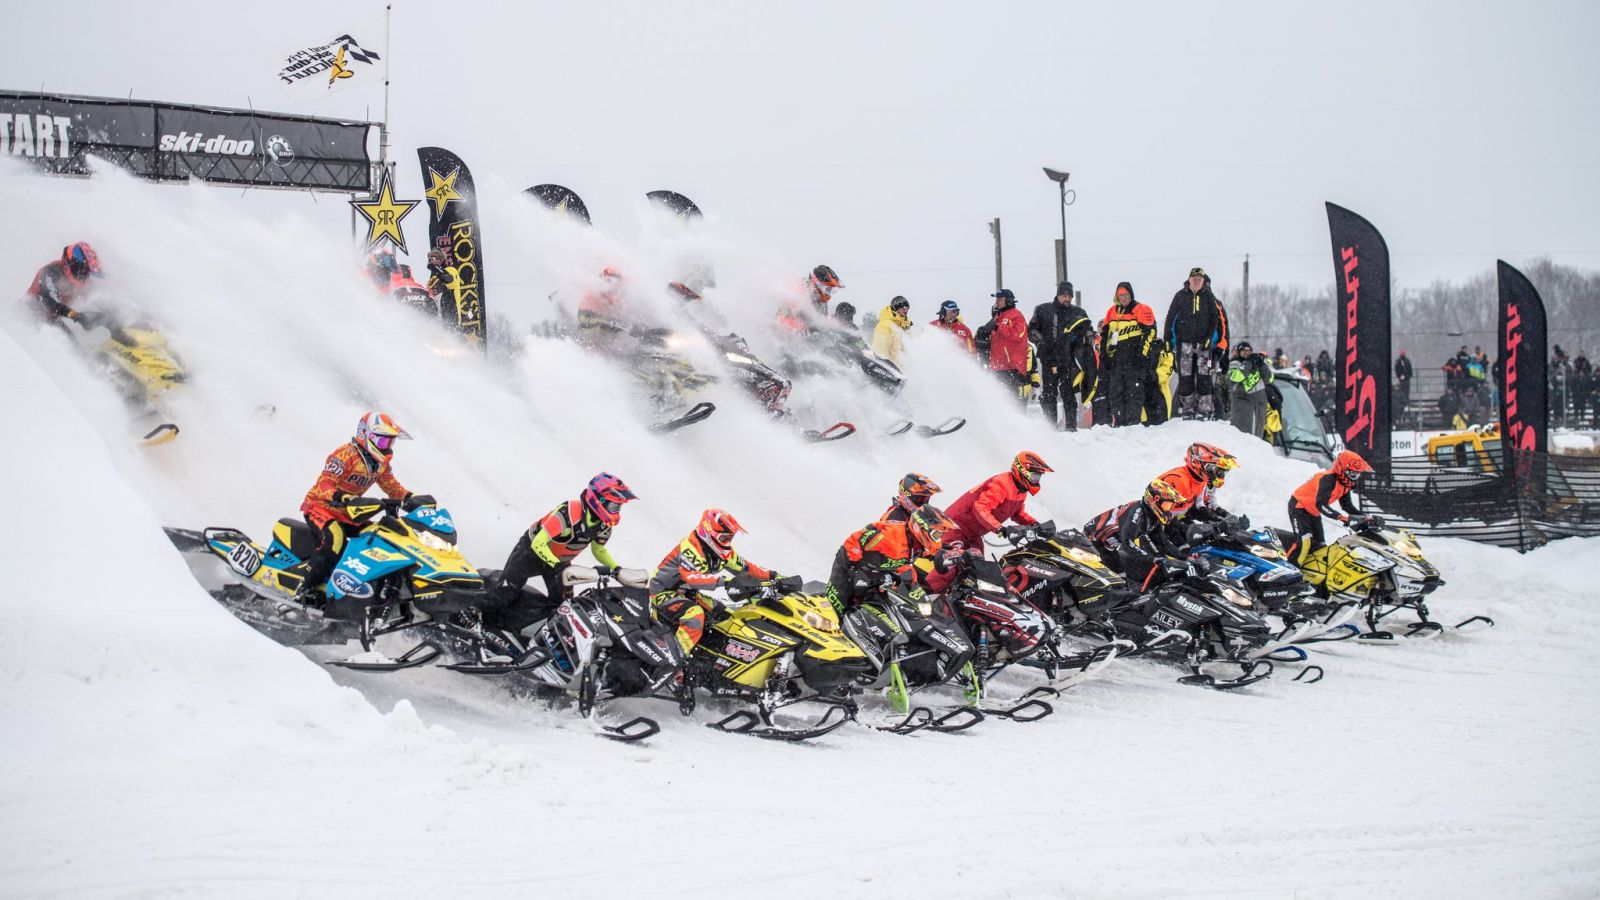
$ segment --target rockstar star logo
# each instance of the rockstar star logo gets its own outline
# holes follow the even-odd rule
[[[459,168],[453,169],[446,175],[441,175],[430,167],[428,173],[431,183],[425,194],[426,199],[434,204],[434,213],[437,220],[442,220],[442,215],[448,203],[466,198],[455,188],[459,173]]]
[[[384,240],[390,240],[403,254],[408,253],[401,227],[401,221],[420,201],[395,201],[389,174],[384,171],[376,200],[352,200],[351,205],[370,223],[365,245],[369,249]]]

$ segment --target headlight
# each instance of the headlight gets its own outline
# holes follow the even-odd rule
[[[1275,560],[1283,558],[1283,554],[1275,548],[1267,546],[1258,546],[1252,545],[1249,552],[1259,557],[1270,560]]]
[[[1097,568],[1104,568],[1104,562],[1098,555],[1078,547],[1069,547],[1064,554],[1069,558],[1081,564]]]
[[[1253,605],[1251,598],[1244,592],[1235,588],[1224,586],[1220,586],[1220,593],[1222,597],[1237,606],[1250,609]]]
[[[839,631],[838,623],[829,618],[811,610],[803,610],[800,617],[805,624],[816,630],[829,633]]]
[[[997,594],[1003,596],[1009,595],[1009,591],[1006,586],[980,579],[976,581],[976,585],[980,592],[991,593]]]
[[[758,361],[753,358],[743,354],[735,353],[728,353],[724,355],[728,362],[743,365],[757,365]]]
[[[1392,566],[1393,562],[1387,559],[1380,553],[1370,548],[1361,546],[1351,546],[1348,553],[1352,559],[1363,567],[1373,570],[1381,570]]]
[[[680,349],[689,345],[689,340],[681,335],[675,333],[667,336],[664,342],[664,346],[670,349]]]
[[[1422,556],[1419,545],[1414,541],[1403,536],[1396,536],[1391,542],[1394,548],[1405,555],[1414,559],[1421,559]]]
[[[455,549],[447,542],[432,532],[423,530],[419,530],[417,533],[417,540],[424,546],[439,552],[450,552]]]

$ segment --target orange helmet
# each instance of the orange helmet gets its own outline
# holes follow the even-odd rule
[[[79,280],[92,276],[100,277],[102,274],[96,253],[87,242],[78,242],[63,248],[62,260],[67,266],[73,277]]]
[[[1014,459],[1011,470],[1017,484],[1031,495],[1039,493],[1042,474],[1054,471],[1037,454],[1030,451],[1021,451]]]
[[[910,513],[926,506],[934,494],[943,490],[926,476],[912,471],[904,476],[900,483],[895,502],[899,507]]]
[[[725,562],[731,554],[734,536],[744,530],[730,513],[720,509],[711,508],[704,511],[695,531],[695,535],[706,549]]]
[[[940,508],[930,505],[925,505],[913,512],[908,522],[908,531],[914,543],[921,548],[923,555],[932,555],[938,552],[942,545],[946,533],[955,528],[955,524]]]
[[[402,428],[386,413],[370,411],[359,421],[355,436],[355,442],[374,456],[383,460],[393,453],[394,441],[412,438],[409,434]]]
[[[827,303],[831,298],[833,291],[843,287],[842,283],[833,269],[826,265],[819,265],[813,269],[807,281],[811,293],[816,300],[821,303]]]
[[[1206,481],[1214,487],[1220,487],[1226,472],[1238,467],[1238,460],[1226,451],[1214,445],[1196,442],[1190,445],[1186,454],[1186,465],[1191,474]]]
[[[1156,517],[1159,523],[1165,525],[1170,523],[1184,511],[1185,503],[1183,496],[1173,484],[1158,478],[1147,485],[1142,499]]]
[[[1374,471],[1369,463],[1353,451],[1345,450],[1339,454],[1334,463],[1333,470],[1337,477],[1347,485],[1354,485],[1364,475]]]

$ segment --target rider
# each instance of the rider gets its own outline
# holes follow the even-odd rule
[[[779,310],[778,321],[781,328],[800,334],[807,334],[829,318],[829,304],[834,292],[844,287],[836,272],[828,265],[817,265],[803,282],[804,300],[797,302],[791,302]]]
[[[929,324],[933,327],[949,333],[957,339],[964,350],[969,354],[975,354],[974,340],[972,331],[961,318],[959,305],[954,299],[945,301],[940,305],[938,318]]]
[[[489,588],[489,598],[497,620],[492,626],[518,631],[546,617],[563,601],[566,591],[560,575],[587,546],[598,564],[608,571],[619,567],[606,546],[615,527],[619,524],[621,505],[637,497],[622,480],[604,471],[593,477],[577,499],[562,503],[532,524],[510,553],[501,576]],[[522,589],[533,576],[541,576],[546,587],[543,596]]]
[[[653,616],[659,623],[676,626],[675,638],[686,660],[700,640],[707,625],[707,615],[719,607],[716,599],[701,593],[721,584],[720,572],[745,573],[764,582],[778,577],[776,573],[738,555],[732,545],[735,534],[745,531],[729,513],[712,507],[704,511],[697,527],[660,562],[649,583]]]
[[[1126,503],[1102,513],[1085,524],[1084,533],[1093,542],[1107,566],[1122,573],[1132,583],[1147,588],[1162,559],[1181,557],[1181,551],[1167,533],[1166,527],[1183,515],[1188,507],[1177,488],[1159,477],[1148,485],[1140,500]]]
[[[1348,526],[1360,527],[1371,522],[1376,518],[1361,513],[1349,496],[1363,475],[1373,472],[1372,467],[1354,451],[1344,450],[1337,457],[1332,468],[1319,472],[1295,490],[1287,504],[1291,526],[1298,536],[1294,546],[1289,551],[1290,558],[1301,564],[1316,550],[1325,544],[1322,517],[1333,518]],[[1333,508],[1336,501],[1340,508]]]
[[[858,581],[870,581],[877,576],[892,574],[906,584],[937,593],[945,589],[955,575],[949,566],[950,558],[940,553],[946,535],[954,525],[938,507],[923,505],[901,522],[880,520],[857,530],[847,537],[835,555],[827,590],[829,601],[841,612],[855,603],[858,597]]]
[[[1054,471],[1037,455],[1029,450],[1017,453],[1009,470],[987,479],[964,494],[948,507],[947,513],[957,526],[950,536],[951,541],[959,540],[968,548],[981,548],[983,536],[1002,530],[1003,524],[1009,520],[1024,526],[1041,526],[1039,522],[1025,510],[1026,498],[1039,492],[1042,474]],[[1052,535],[1054,526],[1046,523]]]
[[[896,496],[886,512],[880,517],[880,521],[904,523],[909,520],[911,514],[927,505],[934,493],[939,493],[942,489],[928,477],[919,473],[912,472],[906,474],[900,481]]]
[[[93,328],[101,318],[97,313],[79,311],[73,306],[86,291],[86,281],[91,277],[103,277],[97,255],[87,242],[77,242],[64,248],[60,259],[49,262],[39,269],[27,292],[30,303],[37,304],[37,311],[49,321],[56,321],[61,318],[74,320],[85,329]]]
[[[433,497],[410,493],[399,481],[390,467],[394,443],[412,437],[386,413],[369,410],[358,423],[354,437],[327,456],[323,469],[300,506],[300,511],[317,536],[316,548],[308,560],[304,579],[294,598],[302,606],[321,607],[326,603],[321,590],[340,557],[347,539],[359,523],[346,510],[345,502],[360,498],[374,482],[388,497],[402,499],[406,509],[433,503]]]

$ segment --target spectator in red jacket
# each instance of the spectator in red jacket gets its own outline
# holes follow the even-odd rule
[[[1026,497],[1039,493],[1042,474],[1053,471],[1035,452],[1023,451],[1017,454],[1009,471],[991,477],[961,496],[947,508],[946,513],[955,523],[957,529],[946,536],[946,546],[959,539],[968,548],[981,550],[983,537],[1001,530],[1008,520],[1027,526],[1040,524],[1025,510]]]
[[[961,318],[959,306],[955,300],[946,300],[941,305],[938,318],[930,323],[934,328],[948,332],[958,340],[965,351],[971,354],[975,354],[973,333]]]
[[[988,367],[1007,384],[1017,389],[1020,397],[1021,388],[1030,381],[1030,356],[1026,317],[1016,307],[1015,294],[1007,288],[994,293],[994,329],[989,345]]]

